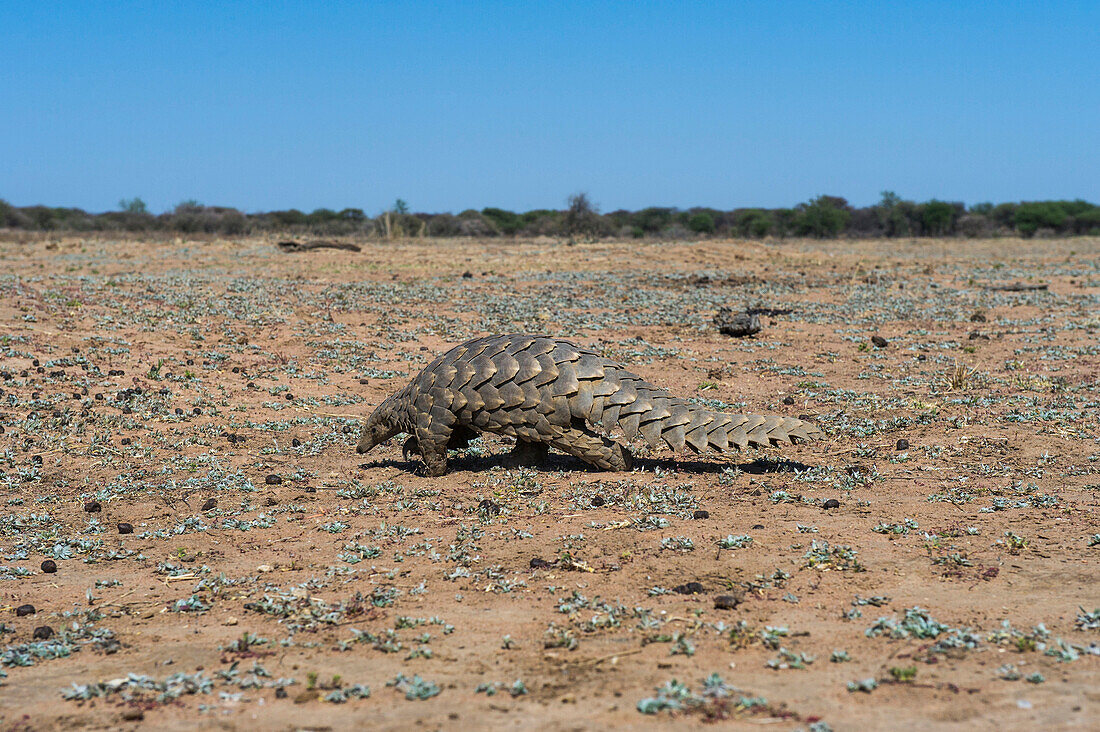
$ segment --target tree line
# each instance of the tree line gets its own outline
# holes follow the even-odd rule
[[[565,208],[515,212],[499,208],[468,209],[459,213],[416,213],[401,199],[381,214],[371,217],[356,207],[337,210],[321,208],[308,213],[294,209],[253,213],[186,200],[167,213],[152,214],[140,198],[122,200],[117,211],[91,213],[75,208],[36,206],[17,207],[0,200],[0,228],[35,231],[106,232],[115,231],[234,235],[277,233],[286,235],[404,237],[534,237],[674,239],[715,237],[762,238],[803,237],[817,238],[1055,236],[1100,235],[1100,206],[1081,200],[972,204],[932,200],[921,203],[906,200],[887,190],[877,204],[855,208],[843,197],[823,195],[791,208],[742,208],[734,209],[651,207],[635,211],[621,210],[601,213],[584,192],[568,197]]]

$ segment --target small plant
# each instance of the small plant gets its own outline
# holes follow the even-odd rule
[[[913,682],[917,674],[917,667],[913,664],[912,666],[898,667],[890,667],[889,672],[896,682],[903,683]]]

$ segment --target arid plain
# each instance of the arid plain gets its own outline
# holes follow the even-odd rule
[[[362,252],[323,249],[286,254],[269,239],[201,240],[0,236],[0,728],[409,729],[676,727],[710,724],[742,729],[1085,729],[1100,714],[1100,239],[717,242],[360,241]],[[488,436],[454,455],[446,477],[423,477],[395,440],[363,456],[354,454],[359,423],[442,350],[480,334],[547,333],[590,346],[672,393],[726,411],[810,416],[827,438],[782,449],[694,455],[636,448],[633,473],[599,473],[562,454],[537,469],[507,467],[505,440]],[[759,313],[764,327],[754,338],[729,338],[711,324],[721,306]]]

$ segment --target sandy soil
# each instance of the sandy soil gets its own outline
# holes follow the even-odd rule
[[[365,242],[363,251],[281,252],[268,240],[199,241],[10,236],[0,242],[0,604],[0,728],[421,729],[769,726],[779,729],[1086,729],[1100,718],[1100,240],[640,243],[479,242]],[[359,421],[443,348],[487,332],[543,332],[591,345],[668,390],[725,410],[812,416],[828,439],[773,451],[693,456],[638,448],[634,473],[598,473],[561,454],[536,470],[504,468],[507,443],[490,436],[454,457],[447,477],[423,478],[395,440],[362,457],[353,451]],[[765,329],[753,339],[719,335],[710,320],[720,305],[762,310]]]

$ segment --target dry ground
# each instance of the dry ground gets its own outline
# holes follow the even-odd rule
[[[1100,388],[1100,240],[641,243],[467,242],[366,243],[363,252],[282,253],[270,242],[9,238],[0,242],[0,684],[0,728],[438,728],[773,727],[777,729],[1084,729],[1100,718]],[[777,452],[687,456],[641,450],[633,474],[600,474],[562,455],[538,470],[504,468],[502,441],[490,437],[456,457],[446,478],[421,478],[395,441],[363,457],[353,452],[358,421],[442,349],[478,334],[521,331],[549,332],[595,347],[670,391],[726,410],[812,415],[829,438]],[[717,334],[709,321],[722,304],[765,310],[763,333],[740,341]]]

